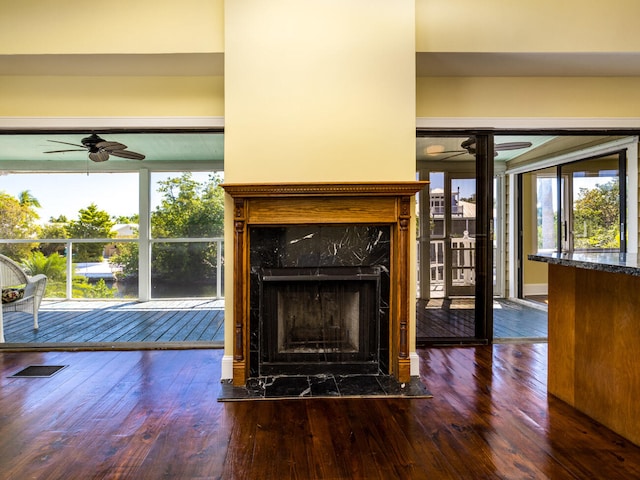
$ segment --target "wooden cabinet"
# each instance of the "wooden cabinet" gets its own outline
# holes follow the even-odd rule
[[[548,391],[640,446],[640,276],[554,264],[549,264],[549,332]]]

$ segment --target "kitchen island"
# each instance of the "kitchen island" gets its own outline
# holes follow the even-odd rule
[[[636,444],[640,445],[640,268],[637,255],[614,253],[538,254],[528,256],[529,260],[548,263],[548,391]]]

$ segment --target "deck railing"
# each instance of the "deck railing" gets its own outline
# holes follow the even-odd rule
[[[451,265],[452,285],[473,285],[475,280],[475,239],[466,235],[464,237],[454,238],[450,239],[451,245],[450,249],[452,257]],[[431,289],[436,289],[443,286],[445,281],[445,239],[430,240],[430,283]]]
[[[5,244],[59,244],[64,245],[66,261],[66,275],[65,296],[67,300],[73,298],[73,275],[83,275],[76,269],[74,272],[74,263],[73,258],[74,246],[81,244],[109,244],[137,243],[140,247],[141,239],[137,238],[96,238],[90,239],[76,238],[54,239],[0,239],[0,243]],[[223,253],[224,239],[220,237],[202,237],[200,238],[158,238],[150,239],[145,242],[151,250],[154,244],[181,243],[215,243],[217,252],[215,269],[216,289],[216,294],[213,298],[224,298],[223,281]],[[148,263],[148,267],[139,269],[138,275],[140,291],[145,292],[139,300],[150,300],[149,296],[152,264]],[[114,273],[119,269],[118,265],[110,264]],[[14,259],[20,263],[22,259]],[[140,262],[141,266],[148,262]],[[147,287],[143,288],[146,283]]]

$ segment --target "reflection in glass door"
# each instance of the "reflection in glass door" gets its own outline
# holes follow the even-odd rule
[[[475,249],[476,217],[476,181],[472,174],[467,175],[457,174],[446,175],[448,206],[450,210],[446,213],[447,235],[445,259],[446,263],[446,292],[448,297],[463,296],[473,296],[475,292]]]

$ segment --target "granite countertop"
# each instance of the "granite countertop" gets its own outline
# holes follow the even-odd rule
[[[577,253],[538,253],[528,255],[528,259],[532,261],[538,261],[553,264],[613,273],[620,273],[635,276],[640,276],[640,266],[637,254],[611,252],[605,253]]]

